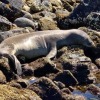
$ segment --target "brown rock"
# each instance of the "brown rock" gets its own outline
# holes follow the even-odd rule
[[[44,18],[39,19],[39,22],[40,30],[56,30],[60,28],[57,27],[57,23],[51,18],[47,17],[42,17]]]
[[[56,10],[56,12],[55,12],[58,19],[61,18],[63,18],[69,16],[70,13],[66,10],[65,9],[63,10]]]
[[[12,87],[8,85],[0,85],[0,100],[41,100],[41,98],[33,91],[26,89],[18,89],[14,87]]]

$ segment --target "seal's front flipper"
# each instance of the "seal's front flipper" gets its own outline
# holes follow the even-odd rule
[[[55,57],[57,53],[57,50],[56,43],[52,43],[51,46],[50,50],[47,56],[46,57],[46,58],[51,59]]]
[[[48,54],[45,58],[46,63],[47,62],[52,66],[56,67],[56,63],[55,65],[53,61],[50,60],[55,57],[57,53],[56,43],[55,42],[51,44],[50,52]]]

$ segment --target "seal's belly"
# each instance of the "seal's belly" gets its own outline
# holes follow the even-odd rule
[[[29,59],[41,56],[46,56],[48,53],[48,51],[44,44],[43,45],[41,41],[40,43],[36,41],[34,41],[29,40],[25,42],[20,44],[17,46],[16,46],[18,50],[17,51],[16,55],[22,55]]]
[[[29,50],[21,50],[20,53],[22,55],[29,59],[41,56],[46,56],[47,54],[47,50],[44,48],[37,48],[39,49],[35,49],[31,50],[33,49]]]

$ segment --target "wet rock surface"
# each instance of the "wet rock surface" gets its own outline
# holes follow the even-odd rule
[[[0,42],[1,42],[7,38],[10,37],[20,34],[28,34],[35,31],[52,30],[66,29],[78,28],[83,31],[86,32],[95,44],[96,48],[87,48],[80,45],[73,45],[65,47],[63,47],[57,50],[58,51],[56,57],[48,61],[45,57],[41,57],[34,59],[29,60],[21,55],[17,57],[22,64],[22,75],[20,76],[17,75],[16,69],[14,65],[10,60],[9,58],[4,57],[0,57],[0,100],[10,100],[14,99],[19,100],[55,100],[87,100],[92,98],[98,100],[100,99],[100,31],[100,27],[99,23],[100,19],[100,12],[99,14],[100,8],[100,0],[15,0],[9,0],[10,5],[3,3],[5,2],[0,2]],[[21,18],[25,18],[29,20],[28,23],[26,20],[22,21],[21,19],[15,26],[14,21]],[[19,26],[18,24],[24,24],[23,26]],[[31,25],[27,24],[29,24],[31,20]],[[24,28],[19,28],[19,27],[23,27]],[[1,84],[5,84],[6,85],[1,85]],[[55,63],[56,67],[54,65]]]

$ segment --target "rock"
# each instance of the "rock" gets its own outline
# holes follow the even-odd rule
[[[28,64],[30,65],[27,65],[31,67],[27,67],[26,72],[28,68],[29,69],[33,72],[34,72],[34,76],[39,77],[44,76],[50,73],[55,73],[55,75],[58,71],[59,73],[59,70],[55,68],[53,67],[55,66],[50,65],[48,61],[47,63],[43,58],[39,58],[41,59],[38,59]]]
[[[0,30],[5,31],[10,30],[12,27],[12,23],[6,18],[0,15]]]
[[[9,0],[10,5],[18,9],[22,9],[23,6],[25,2],[25,0],[16,0],[18,1],[13,0]]]
[[[35,93],[36,93],[44,100],[52,100],[50,99],[55,100],[61,100],[62,99],[61,95],[60,90],[53,82],[53,81],[45,77],[41,77],[37,82],[29,86],[28,89],[35,91]]]
[[[33,91],[26,89],[20,89],[13,87],[12,87],[8,85],[0,85],[0,99],[3,100],[15,100],[13,99],[20,100],[41,100],[41,98]]]
[[[37,13],[36,13],[32,15],[33,19],[38,21],[40,19],[44,17],[48,17],[54,19],[56,19],[56,14],[52,13],[48,11],[42,11]]]
[[[81,3],[83,1],[81,0],[76,0],[76,3]]]
[[[48,1],[50,0],[45,0],[41,1],[39,0],[35,0],[31,2],[33,3],[32,4],[30,8],[31,12],[35,13],[41,11],[45,10],[48,11],[52,11],[52,6],[50,2]]]
[[[74,77],[78,80],[79,84],[82,84],[91,83],[95,81],[94,76],[93,79],[89,79],[89,75],[90,73],[94,73],[94,72],[98,71],[98,69],[96,65],[92,63],[90,58],[89,58],[84,55],[84,51],[80,48],[77,48],[77,45],[76,47],[74,46],[70,46],[72,47],[67,47],[69,48],[65,47],[63,48],[58,51],[58,59],[54,62],[56,62],[57,69],[58,68],[62,70],[70,70]]]
[[[63,72],[59,72],[54,79],[55,81],[59,81],[66,85],[67,86],[78,84],[78,81],[77,80],[69,70],[64,70]]]
[[[100,70],[100,58],[97,58],[95,61],[95,63]]]
[[[66,10],[65,9],[63,10],[56,10],[56,13],[55,11],[57,18],[58,19],[63,18],[69,16],[70,13]]]
[[[2,71],[0,69],[0,84],[5,83],[6,83],[6,78]]]
[[[72,0],[62,0],[63,6],[64,8],[70,12],[73,11],[74,8],[73,8],[73,6],[71,6],[71,4],[73,5]],[[73,0],[74,2],[75,0]],[[68,2],[69,1],[69,2]],[[74,3],[75,3],[75,2]]]
[[[87,16],[86,21],[86,23],[89,28],[100,31],[100,13],[98,12],[92,12]]]
[[[3,73],[5,76],[7,81],[11,81],[12,77],[13,79],[14,77],[11,67],[9,66],[8,59],[4,57],[0,58],[0,69]],[[4,78],[4,80],[5,80],[5,79]]]
[[[55,84],[61,89],[65,88],[65,84],[61,83],[63,82],[58,81],[54,81]]]
[[[32,14],[32,17],[33,19],[38,21],[38,20],[42,18],[42,16],[40,12]]]
[[[53,20],[53,19],[48,17],[44,17],[40,19],[39,20],[39,24],[40,30],[56,30],[60,28],[57,27],[57,23],[54,21]]]
[[[97,86],[93,84],[91,84],[88,86],[88,90],[91,92],[93,93],[91,94],[97,95],[100,99],[100,88]]]
[[[22,9],[23,10],[29,12],[30,12],[30,7],[26,4],[25,4]]]
[[[50,0],[50,1],[52,5],[52,6],[56,6],[58,8],[62,8],[62,4],[61,0],[55,0],[57,1],[53,0]]]
[[[76,96],[70,95],[63,94],[63,100],[86,100],[84,96],[80,95],[74,95]]]
[[[76,0],[61,0],[62,2],[66,2],[67,4],[67,2],[71,5],[72,5],[73,7],[76,2]]]
[[[63,18],[58,21],[59,23],[59,27],[62,29],[77,28],[81,26],[86,26],[87,22],[86,24],[86,17],[92,12],[96,12],[100,11],[100,6],[99,8],[100,4],[100,1],[98,0],[93,1],[95,0],[89,0],[91,1],[87,4],[83,3],[83,2],[78,5],[71,13],[68,17]]]
[[[0,15],[4,16],[5,17],[10,21],[12,22],[17,18],[23,16],[25,14],[20,10],[16,9],[15,7],[11,6],[8,8],[7,8],[6,4],[0,2]]]
[[[49,17],[53,19],[56,19],[56,14],[51,12],[46,11],[42,11],[41,13],[40,11],[40,15],[43,17]]]
[[[68,94],[72,94],[70,90],[67,88],[63,88],[61,91],[64,93]]]

